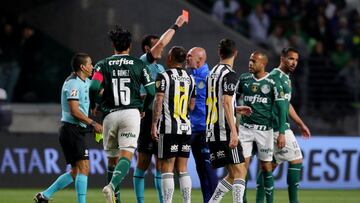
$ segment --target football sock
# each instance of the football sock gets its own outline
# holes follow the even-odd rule
[[[78,203],[86,203],[86,196],[87,190],[88,176],[84,175],[85,174],[78,173],[75,180],[75,187],[77,195],[78,201]]]
[[[182,194],[183,202],[184,203],[190,203],[191,201],[191,192],[192,184],[190,176],[188,172],[180,172],[179,177],[180,189]]]
[[[56,181],[49,187],[44,191],[42,192],[44,196],[48,199],[50,199],[55,192],[64,188],[70,184],[74,181],[72,177],[69,172],[67,172],[58,177]]]
[[[164,203],[171,203],[174,191],[174,174],[172,173],[162,173],[162,181],[163,199]]]
[[[124,157],[121,157],[118,162],[114,170],[110,183],[114,191],[116,191],[116,188],[121,185],[120,184],[124,178],[127,174],[129,170],[130,166],[130,160]]]
[[[247,192],[247,184],[249,177],[249,173],[247,173],[245,181],[245,187],[243,197],[243,203],[247,203],[246,190]]]
[[[256,187],[256,203],[264,203],[265,192],[264,187],[264,180],[262,171],[259,171],[257,178]]]
[[[112,166],[108,166],[107,175],[107,183],[110,183],[111,180],[113,175],[114,167]],[[114,193],[115,192],[116,203],[121,203],[120,196],[119,186],[115,189]]]
[[[234,182],[232,186],[233,192],[232,190],[233,199],[233,203],[243,203],[243,198],[245,187],[245,180],[241,179],[234,179]]]
[[[290,162],[288,169],[287,177],[288,191],[289,199],[290,203],[298,203],[298,194],[297,196],[300,179],[301,170],[302,164],[291,164]]]
[[[222,179],[218,184],[209,202],[210,203],[217,203],[221,202],[222,198],[226,195],[225,194],[231,190],[232,190],[232,185],[224,179]]]
[[[274,181],[272,173],[272,171],[267,172],[265,171],[263,172],[264,182],[264,186],[266,199],[266,203],[273,203],[274,189]]]
[[[144,189],[145,185],[144,181],[145,171],[138,168],[136,168],[134,172],[133,179],[134,190],[136,195],[137,203],[144,203]]]
[[[162,192],[161,179],[162,181],[161,176],[161,172],[157,170],[156,171],[156,175],[154,177],[154,181],[155,187],[157,191],[158,195],[159,203],[163,203],[163,197]]]

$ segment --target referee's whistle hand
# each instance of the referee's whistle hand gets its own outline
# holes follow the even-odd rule
[[[102,133],[102,129],[104,129],[101,127],[103,126],[98,123],[96,123],[96,125],[94,127],[95,132],[98,133]]]

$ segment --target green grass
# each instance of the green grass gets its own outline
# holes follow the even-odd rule
[[[301,190],[299,194],[300,198],[299,199],[301,203],[360,203],[360,192],[357,190]],[[35,193],[39,191],[39,189],[0,189],[0,203],[22,203],[33,202],[32,199]],[[56,193],[53,198],[52,203],[76,203],[76,195],[74,189],[66,189]],[[89,189],[87,196],[87,203],[98,203],[105,202],[100,189]],[[122,193],[121,198],[123,203],[135,203],[135,196],[132,189],[125,189]],[[284,203],[288,202],[287,197],[287,190],[275,190],[275,203]],[[155,189],[147,189],[145,193],[145,198],[146,202],[151,203],[157,202],[157,194]],[[202,203],[202,198],[200,190],[192,190],[192,203]],[[251,203],[255,202],[255,191],[251,189],[248,193],[248,202]],[[174,195],[174,203],[180,203],[182,202],[179,190],[177,190]],[[222,202],[231,202],[231,193],[229,192],[225,197]]]

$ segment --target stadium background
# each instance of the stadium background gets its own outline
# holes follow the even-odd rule
[[[148,33],[161,34],[172,24],[182,8],[190,11],[190,23],[179,30],[168,47],[175,45],[181,45],[188,49],[194,46],[202,46],[207,50],[209,66],[215,65],[218,59],[216,50],[218,41],[225,37],[235,39],[239,49],[239,56],[234,63],[238,74],[247,71],[248,58],[251,52],[258,49],[264,50],[270,57],[269,71],[279,63],[279,57],[273,44],[288,44],[299,49],[301,54],[301,61],[293,77],[294,94],[291,101],[313,134],[310,140],[298,139],[305,156],[301,187],[311,189],[360,189],[360,109],[359,92],[360,76],[359,72],[360,44],[360,2],[356,0],[255,0],[241,0],[235,1],[240,5],[236,12],[224,12],[224,19],[218,19],[212,10],[216,0],[190,0],[186,1],[164,0],[105,0],[101,1],[89,0],[16,0],[0,2],[0,88],[7,90],[8,99],[0,90],[0,188],[27,187],[42,187],[49,184],[55,177],[66,169],[57,139],[57,129],[60,124],[60,92],[62,83],[71,70],[69,63],[73,53],[80,51],[90,53],[94,62],[113,53],[106,35],[108,28],[115,23],[124,25],[133,33],[134,39],[132,55],[141,56],[140,43],[141,37]],[[89,187],[99,187],[104,185],[105,158],[101,150],[101,145],[95,143],[92,137],[88,136],[91,149],[91,176]],[[252,24],[246,21],[257,6],[261,5],[269,19],[269,26],[266,30],[266,37],[264,41],[257,41],[252,38]],[[276,174],[276,188],[286,188],[286,164]],[[199,187],[193,161],[190,164],[192,179],[195,187]],[[251,164],[251,174],[256,174],[257,162]],[[148,176],[147,186],[152,187],[152,176]],[[132,187],[131,178],[127,177],[126,186]],[[277,27],[283,27],[283,32],[276,33]],[[251,177],[249,187],[254,187],[254,181]],[[292,124],[293,130],[298,133],[296,126]],[[12,64],[11,69],[6,69],[8,64]],[[224,173],[220,169],[219,176]],[[13,32],[8,32],[10,26]]]

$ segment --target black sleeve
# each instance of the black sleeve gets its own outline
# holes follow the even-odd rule
[[[166,88],[166,82],[165,78],[163,74],[164,74],[166,73],[160,74],[160,72],[157,76],[156,83],[156,92],[164,93]]]
[[[232,95],[234,94],[237,81],[235,72],[229,72],[229,73],[225,75],[223,80],[222,85],[223,94],[226,95]]]

